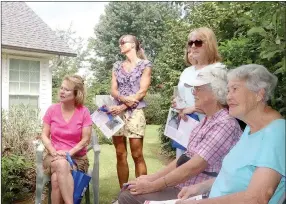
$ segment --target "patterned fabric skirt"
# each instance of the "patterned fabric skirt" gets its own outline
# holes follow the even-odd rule
[[[131,114],[127,111],[119,115],[125,123],[125,125],[113,136],[124,136],[128,138],[143,138],[145,134],[146,122],[146,121],[143,109],[134,109]]]

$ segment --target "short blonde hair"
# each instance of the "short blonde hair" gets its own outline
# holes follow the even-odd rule
[[[191,64],[188,59],[188,42],[193,34],[196,33],[200,36],[201,40],[206,44],[206,48],[208,60],[209,64],[214,64],[212,63],[220,62],[222,59],[218,51],[218,46],[216,37],[212,29],[205,27],[199,27],[201,28],[196,28],[192,30],[188,36],[188,40],[186,44],[185,57],[185,62],[189,64]]]
[[[70,85],[74,86],[75,104],[75,106],[82,106],[84,103],[86,95],[86,90],[84,84],[84,80],[81,76],[77,75],[73,75],[71,76],[65,76],[63,79],[63,81],[67,81]]]

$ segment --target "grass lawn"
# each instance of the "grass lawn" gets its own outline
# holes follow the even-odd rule
[[[111,204],[111,201],[116,198],[120,189],[119,188],[116,169],[116,158],[115,149],[113,145],[104,144],[100,146],[101,150],[100,155],[100,162],[99,179],[100,199],[99,204]],[[167,160],[159,154],[160,150],[160,144],[157,130],[159,126],[155,125],[148,125],[146,131],[146,135],[144,141],[144,156],[147,166],[148,174],[155,172],[164,166]],[[129,179],[135,178],[135,170],[133,160],[130,153],[130,149],[128,149],[128,156],[129,172],[130,174]],[[91,151],[88,156],[89,157],[90,165],[91,167],[93,164],[93,156]]]

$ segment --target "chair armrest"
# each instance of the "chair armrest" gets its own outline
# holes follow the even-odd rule
[[[90,149],[92,149],[94,153],[94,160],[92,174],[93,191],[94,197],[94,204],[99,204],[99,161],[100,149],[100,145],[99,145],[97,136],[95,131],[93,128],[92,133],[92,140],[91,144]]]

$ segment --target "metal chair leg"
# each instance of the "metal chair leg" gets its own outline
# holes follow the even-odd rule
[[[90,204],[90,195],[89,184],[85,193],[85,196],[86,204]]]

